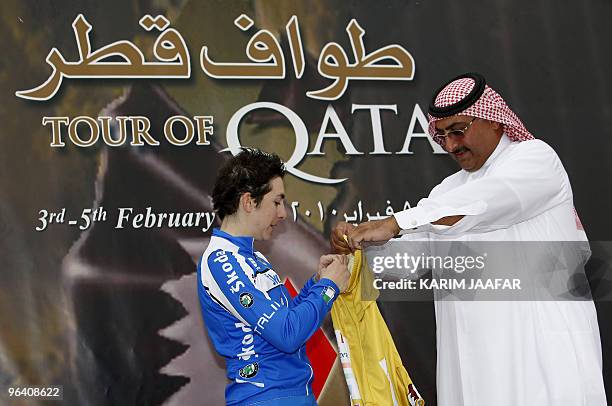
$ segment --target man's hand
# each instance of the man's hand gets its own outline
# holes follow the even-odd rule
[[[330,244],[333,252],[340,254],[348,254],[352,252],[350,247],[344,237],[346,235],[356,228],[356,226],[345,222],[339,222],[332,231],[330,238]]]
[[[392,215],[388,219],[371,221],[359,224],[359,225],[348,233],[348,244],[351,250],[361,249],[365,243],[385,243],[399,233],[400,228],[397,222]]]
[[[337,285],[340,290],[340,293],[342,293],[346,290],[348,286],[348,282],[350,278],[350,274],[348,270],[348,258],[344,255],[333,255],[333,259],[331,263],[320,271],[319,276],[321,278],[326,278],[331,280]]]

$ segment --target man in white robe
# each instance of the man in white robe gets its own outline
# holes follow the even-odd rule
[[[338,224],[332,235],[332,245],[337,252],[345,252],[361,248],[363,243],[387,241],[398,234],[417,233],[432,240],[491,241],[584,241],[586,236],[574,209],[571,185],[562,164],[554,150],[543,141],[535,139],[497,93],[477,74],[466,74],[451,80],[434,95],[429,111],[429,133],[463,168],[445,179],[414,207],[395,214],[387,219],[363,223],[356,227],[343,223]],[[435,300],[437,334],[437,390],[439,406],[569,405],[602,406],[607,405],[603,382],[601,346],[596,312],[592,300],[560,301],[483,301]]]

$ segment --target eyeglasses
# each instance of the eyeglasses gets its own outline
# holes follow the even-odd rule
[[[445,141],[447,136],[450,135],[458,137],[463,137],[472,124],[477,118],[475,117],[470,121],[468,122],[466,126],[462,129],[449,129],[441,130],[436,128],[436,132],[435,135]]]

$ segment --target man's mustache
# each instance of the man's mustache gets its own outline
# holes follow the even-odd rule
[[[451,151],[452,154],[456,154],[464,152],[466,152],[470,151],[470,149],[464,146],[460,147],[458,147]]]

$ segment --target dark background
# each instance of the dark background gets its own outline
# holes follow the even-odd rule
[[[215,113],[215,144],[223,147],[226,119],[239,107],[257,100],[283,102],[297,94],[297,102],[289,106],[303,118],[312,117],[311,151],[326,103],[306,99],[305,91],[320,87],[312,66],[300,82],[290,76],[284,81],[203,82],[198,57],[202,43],[241,54],[245,44],[223,34],[242,11],[255,18],[257,26],[283,27],[291,13],[298,15],[307,46],[315,62],[322,44],[334,40],[347,47],[346,24],[354,17],[365,30],[366,51],[397,43],[412,53],[417,65],[413,82],[350,82],[346,95],[334,104],[357,150],[367,152],[373,149],[369,112],[350,113],[350,104],[397,104],[398,114],[383,112],[383,129],[386,151],[400,151],[416,103],[425,111],[433,90],[450,78],[469,70],[482,73],[534,135],[550,144],[558,153],[572,181],[575,205],[596,253],[588,270],[598,307],[607,388],[612,388],[612,314],[609,254],[599,242],[612,240],[610,215],[612,164],[608,157],[612,149],[612,55],[610,51],[612,1],[590,0],[576,2],[526,1],[333,1],[310,2],[248,1],[111,1],[103,2],[7,1],[0,6],[3,57],[0,61],[0,88],[2,92],[0,143],[0,256],[3,262],[0,289],[0,386],[27,384],[64,384],[67,399],[94,404],[87,385],[108,404],[161,403],[188,379],[159,377],[155,371],[186,349],[186,345],[155,337],[155,332],[186,314],[185,307],[158,291],[164,282],[195,271],[177,241],[186,236],[127,234],[98,228],[85,237],[76,228],[54,227],[42,233],[34,232],[38,209],[62,207],[77,213],[103,198],[117,205],[189,205],[179,190],[162,199],[168,185],[143,170],[142,175],[124,176],[131,164],[142,169],[128,148],[110,151],[102,147],[50,149],[50,129],[41,127],[42,116],[95,116],[129,87],[141,98],[125,112],[143,112],[159,118],[174,108],[187,115]],[[77,57],[71,23],[81,11],[94,27],[93,47],[121,39],[141,39],[137,21],[143,14],[165,13],[184,36],[192,56],[192,79],[183,81],[140,81],[66,80],[57,95],[49,102],[34,102],[16,98],[14,92],[41,84],[50,74],[44,59],[51,48],[56,46],[69,61]],[[450,158],[433,154],[425,139],[412,142],[413,155],[364,155],[336,162],[331,175],[351,179],[335,188],[331,201],[339,211],[352,211],[359,199],[367,207],[385,207],[385,200],[415,204],[456,167]],[[429,405],[435,404],[435,323],[432,303],[383,303],[379,304],[410,374]],[[90,284],[76,293],[64,275],[69,255],[85,258],[88,265],[111,267],[118,272],[144,274],[157,262],[156,281],[141,290],[130,287],[123,293],[114,286],[90,295]],[[206,196],[211,180],[199,172],[213,173],[220,161],[214,149],[167,147],[151,151]],[[253,118],[260,131],[287,125],[283,119],[270,122]],[[150,85],[169,93],[171,101],[150,96]],[[323,242],[337,219],[329,218],[319,235]],[[317,187],[293,189],[294,194],[319,193]],[[114,336],[114,351],[107,351],[108,336]],[[201,368],[222,369],[216,364]]]

